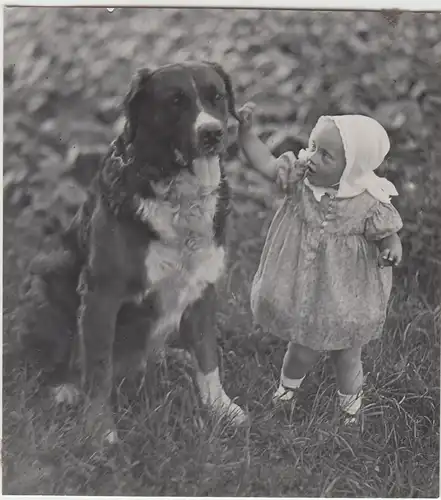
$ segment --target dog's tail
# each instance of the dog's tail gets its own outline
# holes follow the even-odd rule
[[[79,305],[79,298],[76,291],[81,266],[72,251],[60,250],[41,256],[37,256],[31,263],[28,274],[20,290],[20,303],[17,316],[17,330],[20,349],[28,364],[47,377],[54,373],[68,368],[71,354],[73,349],[76,330],[76,316]]]

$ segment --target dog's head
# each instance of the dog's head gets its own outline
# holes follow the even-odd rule
[[[139,157],[162,168],[173,169],[189,167],[194,159],[219,155],[224,152],[227,144],[227,123],[229,112],[237,119],[231,81],[226,72],[216,63],[202,62],[192,63],[171,64],[152,71],[145,69],[139,70],[124,101],[126,117],[125,138],[127,142],[133,144],[135,152]]]

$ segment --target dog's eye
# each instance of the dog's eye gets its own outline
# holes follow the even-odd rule
[[[209,101],[214,104],[217,104],[224,101],[226,96],[215,87],[210,87],[206,89],[206,96]]]
[[[186,102],[186,95],[182,92],[178,92],[174,94],[173,94],[170,99],[172,105],[176,107],[182,107]]]
[[[221,93],[217,92],[214,97],[214,100],[217,102],[223,101],[225,99],[225,95]]]

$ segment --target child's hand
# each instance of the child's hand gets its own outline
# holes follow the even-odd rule
[[[276,164],[275,165],[277,172],[276,182],[283,192],[288,192],[292,186],[303,178],[307,169],[307,165],[305,163],[298,160],[293,152],[290,151],[283,154],[275,160]]]
[[[401,263],[402,257],[402,247],[400,239],[396,234],[393,238],[388,238],[381,247],[381,252],[378,259],[380,268],[387,266],[397,266]]]
[[[254,102],[249,102],[244,105],[238,110],[239,122],[239,134],[244,134],[242,133],[248,132],[252,129],[253,121],[253,114],[255,110],[256,106]]]

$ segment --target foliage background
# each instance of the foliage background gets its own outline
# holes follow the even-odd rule
[[[439,14],[189,9],[117,9],[110,14],[105,8],[6,8],[4,43],[4,479],[4,493],[225,495],[438,496],[439,363],[441,200],[441,95],[441,26]],[[252,428],[237,434],[221,433],[215,425],[199,432],[194,425],[193,393],[186,370],[172,362],[168,377],[162,377],[157,392],[133,399],[123,391],[117,399],[125,445],[123,466],[115,458],[91,456],[75,421],[75,411],[61,413],[34,400],[33,387],[25,383],[16,350],[14,322],[18,289],[30,258],[39,250],[56,244],[56,235],[84,198],[86,186],[108,144],[123,125],[118,108],[135,68],[188,59],[208,58],[220,62],[232,77],[239,105],[251,99],[258,103],[258,129],[276,153],[302,148],[315,121],[322,114],[365,113],[379,120],[388,130],[393,146],[383,171],[396,185],[401,195],[395,202],[406,224],[401,234],[405,247],[405,263],[396,273],[395,288],[384,339],[366,350],[367,421],[363,439],[354,442],[332,430],[335,385],[326,359],[307,380],[298,411],[276,414],[268,402],[277,379],[284,347],[277,339],[262,336],[252,325],[248,306],[249,286],[272,214],[269,186],[238,159],[236,146],[232,143],[228,171],[234,190],[231,267],[218,312],[219,342],[223,349],[225,385],[229,393],[249,408],[253,418]]]

